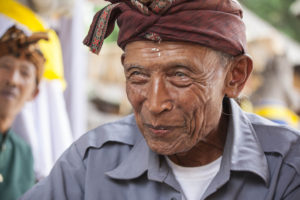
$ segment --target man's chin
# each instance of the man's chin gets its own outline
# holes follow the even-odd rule
[[[164,144],[156,145],[152,145],[148,143],[148,145],[152,151],[160,155],[169,156],[174,155],[181,152],[181,151],[176,149],[176,148],[173,147],[175,146],[169,146]]]

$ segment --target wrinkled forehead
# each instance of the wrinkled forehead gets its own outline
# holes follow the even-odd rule
[[[151,59],[154,57],[162,57],[166,59],[170,59],[185,58],[190,59],[195,58],[204,60],[209,57],[209,59],[219,58],[220,52],[208,47],[190,42],[170,41],[157,42],[141,40],[142,41],[138,41],[132,42],[126,45],[124,52],[123,57],[129,57],[133,59],[133,60],[142,57],[145,59]]]
[[[157,43],[158,42],[144,41],[136,41],[128,44],[125,49],[122,58],[125,69],[129,68],[132,66],[148,66],[164,68],[164,67],[168,68],[171,66],[177,67],[180,66],[191,67],[191,70],[195,69],[197,71],[211,71],[208,69],[212,69],[218,66],[220,61],[220,56],[219,52],[210,48],[197,44],[186,42],[173,42],[173,41]]]

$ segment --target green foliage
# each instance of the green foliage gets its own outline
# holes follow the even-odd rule
[[[300,19],[292,15],[289,9],[290,9],[291,4],[296,0],[241,0],[239,1],[243,4],[263,19],[267,21],[282,32],[288,35],[296,40],[300,42]]]
[[[113,31],[104,41],[104,43],[110,43],[117,42],[119,30],[119,26],[118,28],[117,24],[115,24],[115,27]],[[104,6],[95,6],[93,10],[94,10],[95,13],[104,8]]]

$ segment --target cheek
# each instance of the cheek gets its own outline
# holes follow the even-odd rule
[[[191,99],[189,104],[191,108],[189,109],[193,111],[192,122],[191,124],[193,125],[194,132],[199,132],[205,128],[205,124],[207,109],[207,104],[209,101],[209,96],[208,96],[206,91],[203,87],[199,86],[193,88],[193,91],[194,97],[189,98]]]
[[[179,93],[179,95],[177,95],[179,109],[183,110],[183,111],[191,117],[194,117],[194,115],[201,111],[203,111],[203,109],[208,101],[210,97],[207,95],[207,91],[203,87],[195,85],[194,85],[184,92]]]
[[[185,113],[187,121],[187,124],[189,128],[191,135],[193,139],[198,141],[202,138],[206,136],[214,127],[218,117],[219,113],[217,113],[219,105],[216,105],[214,101],[215,101],[209,89],[211,87],[206,87],[198,85],[194,85],[191,90],[188,94],[182,95],[188,102],[181,105],[185,106],[181,109],[186,111]]]
[[[20,86],[21,96],[22,94],[21,98],[24,100],[22,101],[28,101],[32,100],[32,99],[34,96],[35,91],[37,86],[36,85],[35,81],[29,81],[27,82],[23,82],[25,83]]]
[[[199,109],[195,117],[197,120],[195,121],[196,125],[201,131],[203,135],[204,136],[205,136],[210,133],[213,129],[215,129],[218,123],[219,119],[221,115],[222,107],[222,103],[223,97],[221,89],[216,86],[210,86],[205,89],[207,90],[205,90],[200,93],[198,89],[197,95],[199,104]]]
[[[137,112],[141,110],[141,107],[145,99],[145,95],[146,96],[144,87],[140,86],[133,85],[129,83],[126,83],[126,89],[127,97],[132,106],[134,110],[134,112]]]

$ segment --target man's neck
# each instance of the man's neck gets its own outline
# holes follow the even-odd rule
[[[188,167],[194,167],[206,165],[212,162],[222,156],[225,144],[227,132],[229,117],[224,114],[222,114],[219,125],[217,129],[217,130],[211,132],[206,138],[202,140],[194,147],[190,150],[190,151],[169,156],[169,159],[173,161],[175,163],[181,166]]]
[[[0,115],[0,132],[1,134],[5,134],[9,129],[12,125],[13,121],[13,118],[7,117],[1,117]]]

